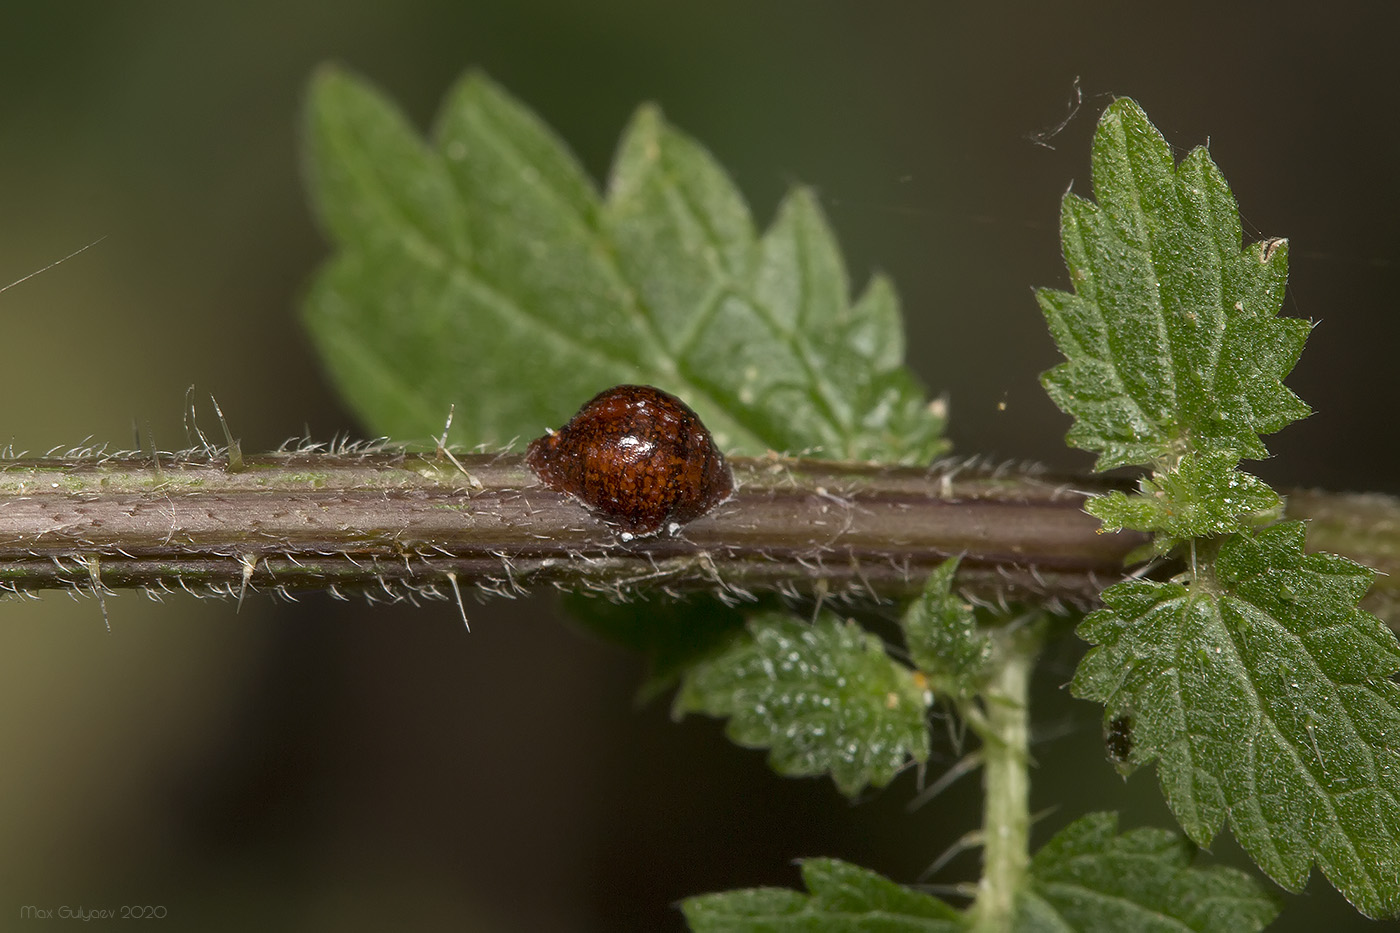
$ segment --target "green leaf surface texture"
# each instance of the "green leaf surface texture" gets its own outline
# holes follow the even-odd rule
[[[1309,414],[1309,410],[1281,381],[1294,366],[1312,325],[1303,320],[1278,317],[1287,274],[1287,241],[1273,240],[1242,247],[1241,223],[1233,195],[1205,148],[1195,148],[1176,166],[1169,146],[1136,103],[1124,97],[1107,108],[1097,128],[1092,149],[1093,202],[1070,192],[1062,201],[1062,245],[1074,292],[1042,290],[1036,295],[1065,361],[1042,376],[1043,385],[1057,405],[1076,419],[1067,437],[1069,445],[1097,452],[1099,470],[1138,463],[1170,468],[1187,453],[1223,453],[1235,460],[1268,456],[1260,437]]]
[[[1030,868],[1031,887],[1020,904],[1016,932],[1129,931],[1136,933],[1253,933],[1266,927],[1279,912],[1278,902],[1247,874],[1225,867],[1194,867],[1195,847],[1177,833],[1145,827],[1119,834],[1116,813],[1091,813],[1079,819],[1061,831],[1033,856]]]
[[[993,648],[990,636],[979,624],[974,608],[953,591],[952,586],[959,559],[951,558],[932,571],[921,596],[911,602],[901,622],[910,656],[917,669],[925,675],[936,694],[958,700],[970,699],[983,684]]]
[[[876,276],[855,301],[835,239],[811,192],[798,188],[784,200],[770,229],[760,237],[741,194],[710,155],[648,106],[637,111],[620,144],[605,199],[556,137],[537,117],[482,75],[468,75],[450,94],[427,141],[375,90],[339,69],[324,68],[312,83],[307,119],[307,170],[315,209],[336,248],[305,301],[304,316],[319,352],[344,397],[373,431],[411,442],[440,434],[451,403],[457,407],[451,442],[500,446],[532,437],[567,420],[583,402],[614,383],[646,383],[677,394],[701,415],[723,450],[759,455],[769,449],[839,458],[925,462],[944,449],[942,422],[905,366],[899,303],[888,280]]]
[[[944,902],[898,884],[870,870],[833,859],[809,859],[802,862],[802,876],[809,893],[773,888],[746,889],[687,898],[680,906],[693,933],[952,933],[965,929],[962,914]]]
[[[1127,715],[1133,723],[1130,765],[1156,762],[1163,793],[1188,836],[1206,846],[1226,819],[1240,844],[1270,877],[1289,890],[1301,889],[1315,860],[1331,883],[1368,917],[1387,916],[1400,912],[1400,688],[1393,679],[1400,666],[1400,644],[1380,620],[1356,607],[1374,577],[1371,570],[1331,554],[1303,554],[1304,526],[1288,521],[1257,533],[1229,536],[1189,589],[1177,582],[1126,582],[1103,593],[1104,608],[1085,618],[1078,633],[1095,646],[1085,657],[1071,685],[1076,695],[1105,704],[1105,723]]]
[[[890,658],[879,638],[854,624],[823,614],[811,625],[779,611],[756,614],[748,623],[749,637],[735,642],[719,655],[696,663],[685,672],[674,706],[675,714],[697,713],[728,718],[726,734],[740,746],[769,749],[773,770],[785,776],[808,776],[829,773],[841,792],[852,797],[868,785],[883,787],[911,760],[925,762],[930,751],[926,715],[931,698],[909,669]]]
[[[1161,532],[1156,542],[1158,550],[1164,553],[1177,543],[1186,539],[1228,534],[1240,529],[1242,518],[1249,524],[1262,524],[1280,517],[1282,503],[1278,494],[1262,480],[1234,468],[1236,461],[1231,454],[1217,452],[1205,455],[1193,453],[1185,455],[1173,470],[1143,479],[1140,494],[1128,496],[1120,491],[1090,498],[1085,505],[1087,511],[1103,520],[1105,531],[1115,532],[1125,527]]]

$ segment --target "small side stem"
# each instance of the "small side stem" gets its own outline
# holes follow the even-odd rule
[[[1040,625],[1010,627],[996,635],[995,671],[984,692],[985,713],[974,721],[983,743],[984,777],[984,852],[983,871],[971,913],[974,930],[983,933],[1002,933],[1013,928],[1018,896],[1025,886],[1029,860],[1029,684],[1032,667],[1041,641]]]

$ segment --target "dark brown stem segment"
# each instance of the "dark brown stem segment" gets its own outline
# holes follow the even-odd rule
[[[759,591],[885,598],[916,593],[930,570],[949,556],[962,554],[958,583],[968,596],[987,600],[1033,598],[1089,605],[1103,587],[1123,576],[1123,556],[1145,541],[1137,534],[1101,534],[1098,521],[1081,511],[1085,494],[1109,488],[1107,480],[1055,477],[1029,470],[948,462],[921,469],[778,458],[734,459],[735,496],[675,534],[628,540],[570,496],[545,488],[516,455],[446,456],[370,450],[287,452],[245,458],[237,473],[218,452],[153,457],[92,457],[0,461],[0,585],[19,591],[94,586],[235,593],[250,590],[361,592],[386,597],[447,595],[452,585],[512,593],[541,584],[601,591],[624,597],[637,592],[711,590],[741,600]],[[1330,500],[1312,493],[1311,508]]]

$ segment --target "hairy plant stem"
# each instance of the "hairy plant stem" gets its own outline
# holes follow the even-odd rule
[[[1123,576],[1123,556],[1145,541],[1141,534],[1101,534],[1098,521],[1081,511],[1085,494],[1122,486],[1100,478],[1056,477],[1031,469],[946,461],[924,469],[780,458],[734,459],[735,496],[678,533],[628,541],[571,497],[542,486],[518,455],[451,456],[348,447],[244,456],[238,465],[216,450],[145,456],[120,455],[0,460],[0,585],[12,590],[134,588],[239,594],[255,590],[359,592],[376,597],[447,596],[455,587],[510,594],[538,584],[599,591],[624,599],[634,593],[707,589],[738,601],[764,590],[838,597],[893,599],[918,593],[929,571],[951,555],[963,554],[956,585],[969,597],[993,602],[1023,599],[1091,605],[1100,589]],[[1361,560],[1400,555],[1400,525],[1366,532],[1376,507],[1345,509],[1347,498],[1308,493],[1311,509],[1331,508],[1329,530],[1343,553]]]
[[[1025,886],[1029,862],[1029,688],[1031,671],[1041,641],[1043,625],[1034,624],[1010,627],[995,634],[992,674],[982,695],[983,710],[968,720],[981,739],[984,774],[983,869],[972,911],[972,929],[981,933],[1000,933],[1013,929],[1018,896]]]

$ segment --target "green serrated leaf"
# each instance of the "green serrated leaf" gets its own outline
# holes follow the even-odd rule
[[[1279,239],[1243,248],[1237,204],[1205,148],[1196,148],[1176,167],[1169,146],[1135,102],[1120,98],[1104,112],[1094,138],[1092,168],[1095,202],[1067,193],[1062,206],[1062,243],[1075,293],[1041,290],[1037,297],[1065,361],[1042,376],[1042,382],[1056,404],[1076,419],[1067,437],[1070,445],[1097,452],[1099,470],[1139,463],[1170,470],[1186,453],[1221,454],[1234,460],[1267,456],[1259,437],[1309,414],[1309,410],[1281,381],[1295,364],[1311,325],[1305,321],[1278,317],[1286,278],[1287,244]]]
[[[308,110],[308,169],[314,204],[338,251],[320,273],[305,305],[305,320],[337,386],[373,431],[403,439],[425,439],[440,433],[450,404],[457,406],[452,442],[498,446],[536,435],[570,417],[581,403],[605,387],[624,382],[653,384],[682,396],[704,419],[723,448],[751,453],[804,450],[830,457],[925,462],[944,449],[941,421],[904,365],[899,306],[887,281],[877,278],[853,304],[846,270],[829,227],[809,192],[797,190],[784,203],[772,228],[760,238],[740,193],[707,152],[668,124],[654,106],[641,108],[622,139],[606,201],[557,138],[530,112],[481,75],[469,76],[448,96],[430,143],[425,143],[390,104],[359,79],[327,67],[313,81]]]
[[[781,612],[757,614],[748,621],[749,638],[736,642],[720,654],[687,669],[673,707],[677,716],[692,712],[730,719],[725,730],[733,741],[748,748],[768,748],[773,769],[786,776],[807,776],[829,773],[841,792],[853,797],[867,785],[884,786],[912,759],[923,763],[930,752],[926,713],[930,699],[911,671],[890,658],[879,638],[855,625],[824,614],[810,625]]]
[[[1226,867],[1193,868],[1195,848],[1179,834],[1160,829],[1142,828],[1118,834],[1118,816],[1112,813],[1093,813],[1080,818],[1053,837],[1032,859],[1030,870],[1032,885],[1020,904],[1017,932],[1046,931],[1130,930],[1139,933],[1211,933],[1251,933],[1267,926],[1279,912],[1279,902],[1246,874]]]
[[[802,875],[809,894],[774,888],[747,889],[692,897],[682,901],[681,908],[693,933],[955,933],[966,928],[962,914],[944,902],[902,886],[870,870],[834,859],[809,859],[802,862]]]
[[[1242,846],[1269,876],[1291,891],[1302,887],[1315,860],[1332,884],[1369,917],[1400,912],[1400,687],[1392,678],[1400,666],[1400,648],[1393,633],[1372,615],[1356,608],[1374,576],[1370,570],[1338,556],[1304,553],[1303,523],[1289,521],[1257,533],[1230,536],[1220,547],[1213,564],[1203,556],[1195,584],[1133,582],[1116,585],[1103,593],[1105,608],[1087,616],[1078,633],[1097,646],[1086,655],[1072,684],[1076,695],[1106,704],[1106,722],[1121,715],[1133,715],[1131,763],[1157,762],[1164,795],[1189,836],[1207,845],[1226,818]]]
[[[1105,531],[1114,532],[1127,528],[1162,533],[1157,542],[1158,550],[1164,553],[1177,543],[1187,539],[1228,534],[1250,525],[1262,524],[1280,518],[1282,502],[1277,492],[1256,477],[1234,468],[1235,458],[1229,453],[1191,454],[1184,456],[1175,469],[1142,480],[1140,494],[1130,496],[1117,492],[1089,498],[1085,509],[1103,521]]]
[[[920,597],[911,602],[902,619],[902,626],[911,659],[936,694],[958,700],[967,700],[982,686],[993,648],[990,636],[980,626],[973,607],[951,589],[960,558],[950,558],[932,572]]]

